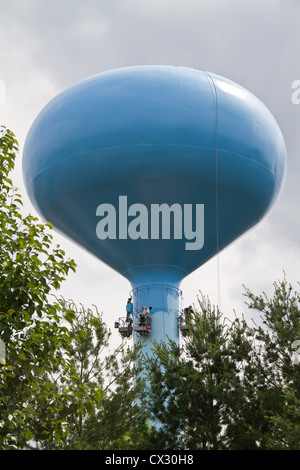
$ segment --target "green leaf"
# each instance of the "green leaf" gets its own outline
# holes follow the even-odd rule
[[[34,438],[34,434],[28,429],[25,434],[25,437],[26,441],[29,441]]]

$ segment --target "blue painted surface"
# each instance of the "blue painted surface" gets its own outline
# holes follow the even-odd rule
[[[231,81],[211,73],[183,67],[163,66],[140,66],[114,70],[96,75],[73,86],[56,97],[44,108],[34,122],[26,139],[23,158],[23,173],[28,194],[37,211],[59,231],[123,275],[131,282],[133,288],[154,285],[179,287],[180,281],[260,221],[275,201],[283,184],[286,168],[286,151],[283,136],[273,116],[261,101],[248,91]],[[182,209],[182,225],[174,227],[172,211],[169,239],[163,239],[161,228],[157,231],[151,224],[152,207],[165,203],[169,208],[176,203]],[[199,220],[199,249],[186,249],[190,242],[185,235],[195,229],[196,205],[204,210],[204,225],[202,234]],[[115,209],[115,228],[111,219],[110,228],[115,237],[101,240],[98,235],[108,228],[101,225],[108,212],[103,212],[108,204]],[[138,207],[148,214],[147,225],[138,225]],[[184,214],[192,209],[193,227],[184,226]],[[120,217],[119,205],[131,211],[130,215]],[[154,303],[157,296],[153,290]],[[173,309],[173,300],[168,308]]]
[[[167,342],[171,340],[179,345],[179,309],[181,294],[181,290],[175,287],[161,283],[162,284],[145,285],[137,287],[132,290],[134,306],[134,323],[138,325],[139,316],[137,312],[140,312],[144,306],[151,306],[151,335],[147,338],[142,338],[144,345],[143,352],[152,355],[151,348],[153,347],[152,340]],[[138,342],[140,338],[138,333],[133,332],[134,343]]]

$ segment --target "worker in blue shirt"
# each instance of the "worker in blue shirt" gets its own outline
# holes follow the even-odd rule
[[[133,317],[132,319],[133,313],[133,305],[132,300],[130,297],[127,302],[126,309],[127,314],[126,317],[126,322],[130,322],[131,324],[133,321]]]

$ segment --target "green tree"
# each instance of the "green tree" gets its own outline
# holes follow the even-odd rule
[[[45,412],[44,424],[38,416],[32,398],[37,395],[45,395],[50,399],[51,391],[49,384],[42,382],[43,375],[62,364],[67,367],[67,360],[60,352],[62,347],[66,348],[69,339],[67,327],[59,325],[59,317],[60,307],[58,303],[50,301],[50,291],[58,289],[70,270],[75,270],[75,261],[65,259],[65,254],[59,246],[52,247],[51,224],[42,224],[37,218],[30,215],[22,216],[22,198],[9,177],[14,168],[16,155],[18,151],[18,144],[13,133],[5,127],[1,127],[0,134],[0,338],[5,347],[5,364],[0,366],[0,448],[24,448],[27,442],[35,437],[32,424],[39,420],[40,426],[38,431],[59,441],[63,438],[63,432],[60,423],[52,419],[53,410],[49,407]]]
[[[300,295],[285,278],[281,281],[274,282],[274,295],[270,300],[265,294],[255,295],[247,288],[245,294],[248,300],[248,308],[257,310],[261,315],[261,326],[256,326],[255,331],[256,347],[254,357],[257,370],[257,377],[255,391],[253,395],[256,405],[264,415],[265,421],[261,418],[264,426],[261,430],[262,436],[260,440],[266,449],[300,450],[300,413],[299,409],[300,397],[300,365],[295,354],[294,343],[300,340]]]
[[[154,344],[156,355],[145,363],[149,366],[148,376],[151,383],[148,405],[153,420],[161,423],[153,439],[153,448],[170,449],[215,449],[243,450],[266,449],[298,449],[300,440],[299,429],[300,365],[293,362],[293,353],[292,344],[300,335],[299,321],[300,317],[298,293],[293,293],[292,287],[285,280],[280,283],[275,283],[274,299],[269,299],[264,295],[255,296],[247,288],[245,293],[249,308],[258,310],[262,315],[262,326],[248,325],[244,319],[236,317],[233,321],[225,320],[224,316],[204,298],[199,299],[199,310],[191,317],[189,325],[189,334],[181,350],[174,344]]]
[[[98,407],[95,407],[93,413],[84,421],[81,434],[76,441],[72,443],[72,448],[86,449],[115,450],[129,450],[148,449],[148,435],[152,433],[147,424],[147,415],[137,399],[142,397],[144,386],[138,381],[137,374],[134,364],[135,358],[135,354],[131,349],[127,349],[122,355],[122,360],[112,359],[113,363],[109,364],[109,381],[104,389],[106,393]]]
[[[142,435],[147,432],[146,415],[137,403],[137,396],[142,396],[143,384],[137,376],[138,372],[135,364],[138,350],[134,351],[122,345],[113,351],[109,351],[109,340],[110,334],[95,307],[95,312],[82,306],[79,310],[72,302],[61,301],[63,310],[74,316],[70,331],[71,342],[68,346],[68,353],[73,367],[71,373],[67,377],[63,370],[59,371],[57,383],[61,390],[61,395],[66,394],[75,398],[70,404],[72,412],[68,414],[66,422],[69,432],[65,448],[74,449],[96,450],[137,448],[144,445]],[[76,405],[76,397],[81,399]]]
[[[232,411],[237,410],[245,403],[242,384],[242,369],[251,349],[251,335],[244,320],[240,321],[237,317],[233,322],[227,324],[217,308],[212,307],[208,299],[202,298],[198,300],[202,312],[195,311],[189,322],[189,333],[182,351],[174,344],[167,346],[163,344],[155,344],[156,356],[149,362],[150,366],[149,377],[152,383],[152,392],[149,400],[149,404],[154,420],[158,419],[162,424],[156,437],[157,442],[169,449],[179,448],[196,449],[211,449],[216,450],[228,448],[228,437],[224,431],[231,423]],[[243,423],[238,423],[241,428]]]

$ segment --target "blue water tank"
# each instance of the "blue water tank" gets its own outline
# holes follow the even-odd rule
[[[148,285],[140,302],[135,296],[135,304],[145,302],[150,288],[150,301],[154,302],[153,315],[165,301],[168,313],[177,308],[177,291],[180,281],[260,221],[275,201],[283,184],[286,167],[286,149],[282,134],[273,116],[260,100],[241,86],[220,76],[200,70],[173,66],[138,66],[109,71],[84,80],[56,96],[41,112],[33,123],[25,143],[23,158],[23,173],[28,194],[37,211],[59,231],[127,278],[131,283],[134,291]],[[170,289],[165,295],[155,294],[152,285]],[[156,322],[157,328],[161,330],[160,322]]]
[[[157,266],[160,277],[163,267],[175,267],[174,276],[180,279],[196,269],[242,234],[260,221],[275,200],[283,183],[286,165],[286,150],[281,132],[274,118],[264,104],[250,92],[230,80],[201,70],[171,66],[138,66],[105,72],[80,82],[57,96],[44,108],[34,122],[26,139],[23,157],[23,170],[26,188],[37,211],[58,230],[126,277],[132,279],[136,268]]]

